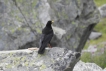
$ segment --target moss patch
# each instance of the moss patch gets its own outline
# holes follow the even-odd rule
[[[40,70],[44,70],[46,67],[47,66],[43,64],[40,68]]]
[[[106,0],[94,0],[96,4],[98,7],[104,4],[106,4]]]

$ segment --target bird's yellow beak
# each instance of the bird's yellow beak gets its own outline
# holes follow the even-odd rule
[[[51,22],[54,23],[54,21]]]

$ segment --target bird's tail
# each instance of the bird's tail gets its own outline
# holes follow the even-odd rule
[[[47,46],[41,46],[38,51],[38,54],[43,54],[45,51],[45,47]]]

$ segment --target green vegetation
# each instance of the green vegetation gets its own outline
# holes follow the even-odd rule
[[[34,0],[32,3],[32,7],[34,8],[36,6],[37,0]]]
[[[95,26],[94,30],[95,30],[102,33],[102,37],[99,38],[95,40],[91,40],[88,42],[86,44],[84,49],[85,49],[90,45],[99,45],[97,46],[98,50],[104,47],[104,44],[101,44],[99,43],[106,42],[106,18],[105,18],[103,19]],[[99,55],[96,53],[100,53],[103,51],[98,51],[95,53],[93,54],[97,54],[92,56],[92,53],[85,53],[81,56],[81,60],[85,62],[88,62],[95,63],[103,68],[105,68],[106,66],[106,48],[104,54],[99,54]],[[104,5],[102,4],[106,4],[106,0],[94,0],[96,4],[98,7]]]
[[[100,23],[95,26],[95,28],[94,28],[97,31],[102,33],[102,37],[99,38],[95,40],[90,40],[89,43],[87,42],[85,46],[85,50],[89,45],[98,45],[98,48],[103,48],[104,47],[104,44],[100,44],[100,43],[102,43],[102,42],[106,42],[106,22],[105,21],[106,21],[106,18],[103,19],[100,21]],[[92,63],[95,63],[103,68],[105,68],[106,67],[106,49],[105,49],[105,53],[98,56],[97,54],[96,56],[91,56],[92,54],[89,53],[85,53],[82,55],[81,60],[85,62],[92,62]],[[99,44],[99,45],[98,44]],[[100,53],[100,52],[99,52]]]
[[[94,0],[96,4],[98,7],[104,4],[106,4],[106,0]]]
[[[86,44],[84,49],[86,49],[90,44],[94,45],[98,44],[102,42],[106,42],[106,18],[102,19],[95,27],[94,30],[95,30],[102,33],[102,36],[99,38],[95,40],[91,40],[88,42]]]
[[[23,3],[23,0],[16,0],[17,2],[22,3]]]
[[[100,23],[97,24],[94,29],[95,30],[102,33],[102,36],[99,38],[95,40],[90,40],[89,44],[94,44],[94,45],[99,43],[104,42],[106,41],[106,18],[105,18],[101,20]],[[87,42],[86,47],[88,44]]]
[[[42,64],[42,67],[41,65],[40,70],[44,70],[46,67],[46,65]]]
[[[106,51],[104,51],[104,54],[99,54],[99,55],[95,53],[94,54],[96,55],[91,55],[94,53],[84,53],[81,58],[82,61],[87,62],[95,63],[103,68],[105,68],[106,66]]]

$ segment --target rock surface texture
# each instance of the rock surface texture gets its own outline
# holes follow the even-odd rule
[[[43,28],[47,21],[51,19],[55,21],[53,25],[55,27],[53,27],[55,34],[52,43],[53,46],[66,47],[69,49],[75,49],[80,50],[76,48],[78,48],[82,49],[88,37],[94,26],[99,20],[99,13],[93,1],[94,0],[66,0],[68,1],[60,0],[21,0],[0,0],[0,39],[0,50],[12,50],[16,49],[32,47],[32,46],[36,46],[38,47],[39,36],[41,33],[42,28]]]
[[[73,71],[105,71],[105,68],[104,70],[100,67],[94,63],[85,63],[81,61],[79,61],[74,68]]]
[[[57,47],[59,48],[54,48],[46,51],[44,55],[42,56],[37,55],[36,51],[30,54],[17,52],[17,53],[2,54],[2,51],[1,52],[0,63],[3,68],[1,66],[1,70],[4,69],[8,71],[9,67],[11,71],[12,68],[13,70],[13,71],[17,70],[28,71],[26,70],[33,71],[31,70],[40,71],[72,71],[74,66],[78,61],[80,56],[80,53],[84,46],[91,32],[95,25],[99,22],[100,18],[99,12],[96,7],[93,0],[0,0],[0,50],[12,50],[21,49],[36,46],[38,47],[40,36],[42,28],[43,28],[48,20],[54,20],[53,28],[55,36],[54,36],[52,41],[51,42],[52,46]],[[15,63],[13,60],[16,58]]]
[[[55,47],[51,49],[46,49],[46,50],[45,54],[41,55],[37,54],[37,49],[36,51],[32,51],[25,49],[27,50],[23,50],[9,51],[1,51],[0,54],[0,71],[64,71],[70,67],[70,65],[72,65],[76,60],[76,55],[77,53],[70,51],[72,50],[66,50],[68,49]]]
[[[76,60],[76,54],[78,53],[74,52],[70,51],[72,50],[66,50],[68,49],[55,47],[51,49],[46,49],[46,53],[42,55],[37,54],[37,50],[33,51],[27,50],[28,49],[22,50],[6,51],[1,51],[0,54],[0,71],[73,71],[71,70],[66,70],[70,67],[72,67],[73,63],[76,62],[77,58]],[[102,68],[97,65],[93,63],[85,63],[81,61],[79,61],[75,66],[73,70],[74,71],[106,71],[106,69],[103,70]]]
[[[102,36],[102,33],[98,32],[91,32],[90,36],[89,37],[90,41],[91,40],[97,39]]]
[[[106,4],[104,4],[104,5],[98,8],[100,12],[102,18],[106,18]]]

